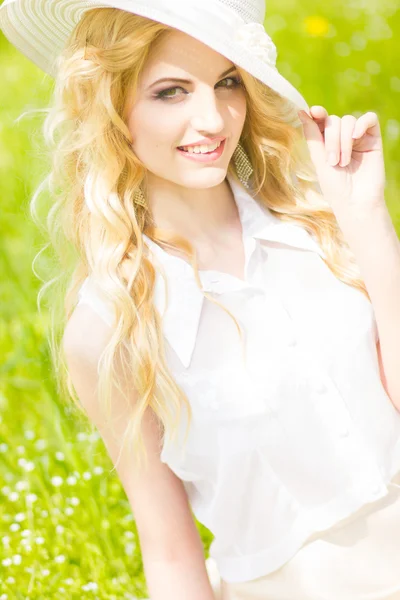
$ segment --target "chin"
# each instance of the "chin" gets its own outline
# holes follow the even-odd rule
[[[200,173],[192,178],[187,178],[180,184],[184,187],[200,189],[205,189],[218,186],[225,181],[227,174],[227,169],[220,169],[213,169],[214,172],[204,173]]]

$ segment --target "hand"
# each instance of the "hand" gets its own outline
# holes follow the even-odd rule
[[[382,140],[378,116],[373,112],[367,112],[358,119],[350,114],[341,118],[335,115],[329,116],[325,108],[321,106],[312,106],[310,110],[310,115],[303,111],[298,113],[303,125],[304,133],[317,174],[320,187],[324,197],[328,200],[334,211],[360,210],[367,211],[378,206],[386,206],[384,194],[385,184],[385,172]],[[330,153],[335,154],[333,163],[328,162],[327,158]],[[353,133],[358,139],[352,139]]]

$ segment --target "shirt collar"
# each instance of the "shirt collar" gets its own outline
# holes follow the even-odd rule
[[[179,358],[185,368],[189,367],[195,345],[204,298],[196,283],[195,277],[192,267],[182,259],[168,253],[143,233],[143,238],[161,267],[168,284],[167,291],[169,295],[167,300],[164,276],[157,270],[154,297],[154,302],[163,320],[163,334]],[[240,218],[244,237],[274,241],[315,252],[323,258],[327,257],[320,247],[305,229],[296,225],[282,222],[272,214],[270,210],[257,202],[234,177],[229,174],[227,178],[234,195]],[[199,273],[203,285],[206,280],[203,276],[212,272]]]

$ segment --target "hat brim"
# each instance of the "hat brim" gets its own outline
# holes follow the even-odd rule
[[[199,20],[198,0],[185,0],[185,10],[175,12],[169,8],[165,1],[155,0],[104,0],[100,2],[93,0],[12,0],[5,0],[0,8],[0,27],[8,40],[29,59],[41,69],[54,78],[57,72],[56,61],[64,48],[73,30],[85,12],[93,8],[118,8],[162,23],[185,33],[204,43],[233,62],[303,110],[310,114],[310,109],[305,99],[295,87],[273,67],[238,42],[233,34],[235,28],[245,24],[235,12],[219,2],[202,2],[201,7],[201,16]]]

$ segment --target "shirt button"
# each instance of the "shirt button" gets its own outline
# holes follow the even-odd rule
[[[339,434],[340,439],[341,438],[345,438],[349,436],[350,432],[348,428],[343,429]]]
[[[327,390],[326,385],[322,380],[318,379],[313,382],[313,386],[314,390],[318,393],[323,393]]]

